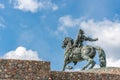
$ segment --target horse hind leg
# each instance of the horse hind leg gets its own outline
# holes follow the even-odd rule
[[[94,47],[98,50],[99,57],[100,67],[106,67],[106,57],[105,53],[103,49],[97,46],[98,47]]]
[[[92,59],[90,63],[93,64],[88,68],[91,69],[95,66],[96,62],[93,60]]]
[[[99,56],[100,60],[99,58],[100,63],[100,67],[106,67],[106,58],[105,54],[103,50],[101,50],[101,56]]]
[[[89,67],[90,70],[91,69],[96,65],[94,64],[96,64],[94,60],[88,56],[84,56],[83,59],[88,61],[88,64],[87,64],[81,69],[84,70]],[[91,64],[90,68],[89,66]]]

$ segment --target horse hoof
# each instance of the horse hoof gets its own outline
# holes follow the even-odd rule
[[[70,70],[74,68],[71,66],[65,66],[67,67],[65,68]]]

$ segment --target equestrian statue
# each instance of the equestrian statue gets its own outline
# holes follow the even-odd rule
[[[76,39],[75,38],[75,42],[72,38],[68,37],[64,37],[66,38],[64,39],[62,44],[62,48],[65,48],[64,57],[64,61],[63,70],[62,68],[63,72],[66,68],[72,69],[74,67],[69,66],[66,65],[72,62],[74,63],[74,66],[78,63],[76,62],[80,62],[86,60],[89,62],[84,66],[83,66],[82,70],[84,70],[88,68],[91,69],[95,66],[96,63],[93,59],[95,56],[97,52],[99,56],[100,67],[106,67],[106,56],[104,51],[101,47],[97,46],[85,45],[82,43],[85,41],[96,41],[99,39],[97,38],[93,39],[89,37],[85,36],[84,31],[81,29],[80,29]]]

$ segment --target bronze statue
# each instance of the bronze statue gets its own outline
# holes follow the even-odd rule
[[[69,37],[65,37],[64,42],[63,40],[62,48],[65,48],[66,49],[64,55],[64,60],[63,71],[66,70],[64,69],[68,67],[66,65],[72,62],[74,63],[74,67],[77,63],[77,62],[84,61],[82,60],[87,60],[88,62],[89,63],[85,65],[82,69],[83,70],[87,69],[89,66],[89,70],[90,69],[94,67],[96,63],[93,59],[95,57],[96,53],[96,51],[98,51],[99,57],[100,67],[106,67],[106,57],[105,53],[103,49],[97,46],[92,46],[88,45],[84,46],[83,43],[85,41],[97,41],[98,39],[99,38],[94,39],[87,37],[84,35],[84,31],[80,29],[79,32],[79,33],[76,40],[75,41],[71,38]],[[73,68],[69,66],[70,70],[71,69]]]

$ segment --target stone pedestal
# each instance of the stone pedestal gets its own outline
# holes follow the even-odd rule
[[[120,68],[104,68],[94,69],[83,71],[68,72],[58,71],[50,71],[50,64],[49,62],[41,61],[37,61],[21,60],[17,60],[5,59],[1,59],[0,62],[0,80],[120,80]]]
[[[60,72],[56,71],[51,71],[51,80],[120,80],[120,68],[102,68],[100,69],[93,69],[85,71],[81,71],[71,72],[62,72],[58,71]]]

